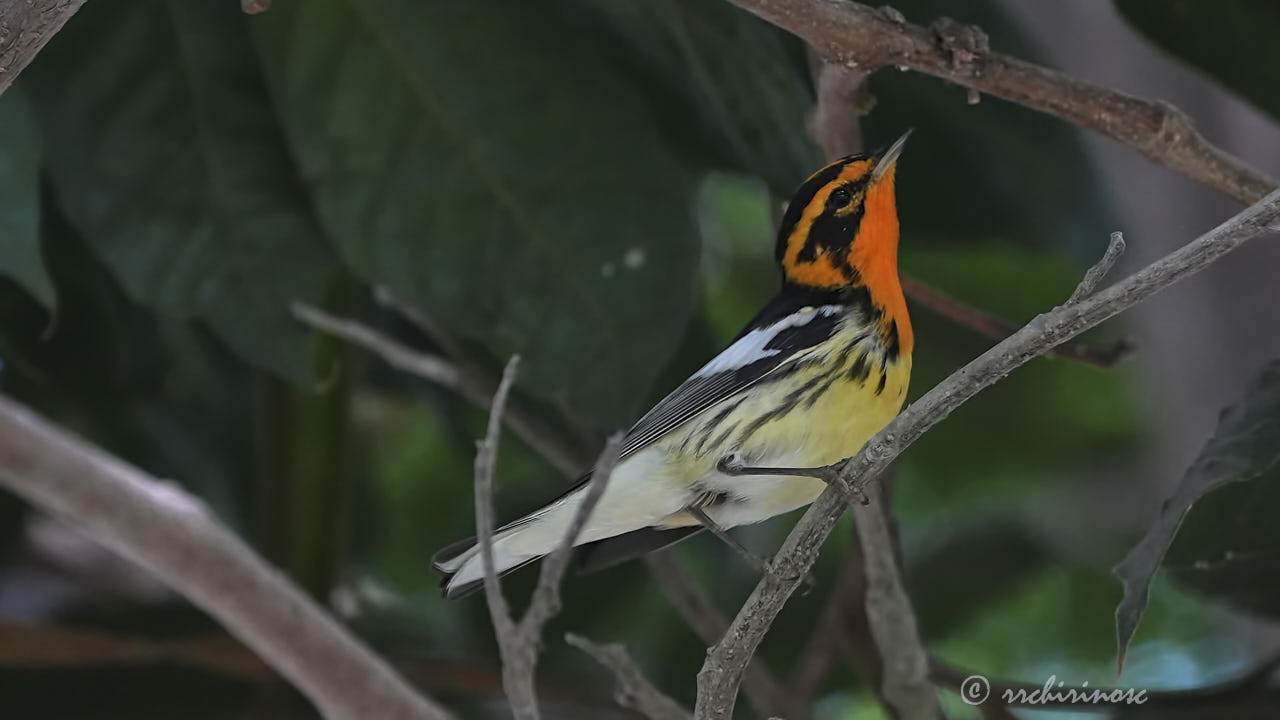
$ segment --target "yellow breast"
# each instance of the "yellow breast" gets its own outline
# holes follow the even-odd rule
[[[733,453],[746,465],[810,467],[829,464],[856,453],[865,442],[891,420],[900,409],[906,393],[911,365],[909,354],[888,361],[877,336],[855,325],[844,329],[831,338],[743,393],[705,411],[660,443],[672,457],[675,473],[691,482],[712,470],[719,459]]]

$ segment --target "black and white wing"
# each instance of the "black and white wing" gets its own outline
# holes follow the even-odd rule
[[[792,312],[779,317],[768,308],[729,346],[658,403],[631,428],[624,439],[620,458],[625,458],[658,440],[681,424],[720,402],[745,390],[804,356],[807,351],[827,340],[837,332],[846,314],[842,305],[821,305],[797,308]]]

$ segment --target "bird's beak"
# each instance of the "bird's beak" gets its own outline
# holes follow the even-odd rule
[[[907,140],[915,129],[909,129],[902,135],[880,155],[878,162],[872,172],[871,177],[872,183],[878,180],[882,176],[895,166],[896,162],[904,147]]]

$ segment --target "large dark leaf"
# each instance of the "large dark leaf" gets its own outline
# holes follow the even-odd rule
[[[243,19],[234,3],[194,3],[183,0],[132,0],[128,2],[91,4],[75,16],[22,77],[44,122],[49,174],[59,203],[89,245],[100,255],[135,301],[170,316],[206,319],[229,345],[249,359],[295,379],[311,378],[310,338],[289,318],[287,304],[294,297],[319,300],[336,267],[310,210],[269,105]]]
[[[254,20],[281,111],[328,231],[345,259],[367,280],[393,288],[452,331],[483,342],[497,356],[521,352],[524,387],[595,419],[616,422],[629,415],[678,339],[688,315],[697,248],[686,181],[640,100],[567,29],[548,4],[516,1],[426,3],[415,0],[311,0],[280,5]]]
[[[1222,413],[1216,432],[1186,474],[1174,495],[1163,503],[1159,516],[1143,538],[1113,570],[1124,586],[1124,596],[1115,611],[1120,664],[1146,605],[1150,582],[1189,509],[1205,494],[1232,482],[1253,481],[1234,489],[1230,504],[1219,502],[1211,506],[1210,516],[1221,518],[1226,504],[1228,517],[1247,515],[1254,521],[1247,524],[1228,523],[1218,525],[1215,533],[1206,533],[1201,526],[1195,534],[1205,545],[1179,548],[1180,563],[1193,556],[1192,569],[1204,562],[1202,579],[1252,573],[1252,582],[1241,583],[1237,577],[1223,595],[1245,598],[1263,597],[1276,601],[1275,580],[1280,571],[1280,535],[1274,528],[1274,503],[1247,509],[1245,504],[1276,497],[1280,472],[1275,472],[1280,461],[1280,361],[1274,361],[1251,383],[1242,400]],[[1265,522],[1269,529],[1261,529],[1257,522]]]
[[[781,30],[723,0],[651,0],[640,4],[630,0],[575,0],[576,4],[600,22],[592,33],[607,39],[600,48],[603,55],[615,57],[630,70],[649,95],[652,106],[660,110],[665,131],[680,143],[686,155],[712,166],[752,172],[762,176],[777,193],[785,194],[823,163],[822,155],[805,130],[805,119],[814,102],[803,43]]]
[[[1280,4],[1272,0],[1231,0],[1227,2],[1214,2],[1207,0],[1116,0],[1116,6],[1128,21],[1162,48],[1206,72],[1274,117],[1280,118],[1280,45],[1276,41],[1276,32],[1280,25]]]
[[[26,98],[19,89],[13,88],[0,97],[0,273],[13,279],[48,308],[54,303],[54,289],[42,259],[39,240],[39,199],[38,187],[41,137],[39,127]]]

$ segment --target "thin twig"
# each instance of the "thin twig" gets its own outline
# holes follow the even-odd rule
[[[33,504],[68,520],[81,532],[146,569],[216,619],[305,694],[325,717],[342,720],[371,717],[417,720],[450,718],[445,710],[416,693],[386,662],[372,653],[275,568],[271,568],[238,537],[217,521],[197,499],[172,482],[161,481],[52,425],[18,403],[0,397],[0,483]]]
[[[396,369],[450,388],[456,388],[460,383],[460,374],[458,368],[445,358],[412,349],[359,322],[335,316],[300,301],[291,303],[291,310],[294,317],[305,324],[370,351],[374,353]]]
[[[1256,202],[1278,186],[1276,181],[1203,139],[1186,113],[1165,102],[1139,98],[1085,82],[1022,60],[990,51],[986,36],[979,28],[962,25],[944,18],[925,28],[905,22],[899,12],[878,10],[847,0],[730,0],[731,2],[796,35],[826,57],[867,74],[888,66],[909,68],[1064,119],[1122,142],[1156,163],[1220,191],[1245,204]]]
[[[633,709],[650,720],[691,720],[691,714],[678,703],[664,694],[651,684],[636,665],[622,645],[618,644],[600,645],[575,634],[566,634],[565,641],[587,654],[611,671],[617,683],[615,698],[621,706]]]
[[[572,555],[572,551],[589,517],[601,499],[618,461],[624,437],[623,433],[615,433],[607,439],[605,446],[598,458],[583,498],[559,547],[544,560],[532,601],[521,623],[523,633],[537,639],[545,622],[560,609],[560,585]]]
[[[901,283],[905,294],[917,304],[930,310],[984,336],[998,341],[1006,338],[1018,329],[1017,325],[1004,319],[968,305],[910,276],[901,275]],[[1103,347],[1095,347],[1076,337],[1046,354],[1079,361],[1105,369],[1113,366],[1126,358],[1133,350],[1133,345],[1122,339]]]
[[[332,316],[304,303],[294,302],[292,308],[295,318],[315,329],[341,338],[378,356],[394,368],[452,390],[479,408],[489,409],[497,383],[482,373],[478,367],[464,362],[455,363],[443,357],[414,349],[358,321]],[[537,417],[513,396],[503,414],[504,423],[562,473],[572,477],[576,476],[588,465],[586,459],[548,427],[544,419]],[[402,305],[390,305],[400,312],[413,312],[405,316],[417,324],[422,315]],[[443,346],[451,352],[455,352],[453,343],[442,342]],[[442,338],[432,336],[438,343]]]
[[[461,345],[440,326],[417,307],[401,299],[385,286],[378,286],[373,289],[373,296],[377,303],[401,316],[448,353],[455,358],[463,358],[464,354]]]
[[[718,642],[729,625],[729,619],[675,555],[669,552],[660,552],[647,554],[644,561],[666,597],[685,622],[708,648]],[[752,659],[745,672],[743,692],[752,706],[760,716],[771,717],[785,715],[791,720],[802,720],[808,716],[808,708],[793,710],[788,714],[784,709],[794,706],[787,691],[776,679],[760,657]]]
[[[433,366],[442,359],[429,355],[430,361],[409,360],[396,365],[390,358],[400,356],[425,355],[367,326],[350,319],[333,318],[338,324],[317,324],[310,321],[316,315],[304,312],[300,315],[298,319],[326,333],[330,327],[358,326],[360,331],[340,336],[412,375],[418,366],[433,368],[430,374],[423,377],[456,391],[465,399],[482,408],[491,408],[492,392],[484,393],[483,388],[497,387],[476,368],[463,362],[455,368],[459,382],[452,384],[439,382],[450,374],[435,372]],[[659,580],[659,585],[683,618],[708,646],[718,641],[729,623],[715,603],[679,565],[674,558],[659,554],[645,556],[650,570]],[[567,476],[574,477],[586,463],[579,451],[545,429],[547,423],[509,398],[501,419],[524,441]],[[779,715],[787,705],[783,688],[762,661],[757,658],[750,663],[746,676],[749,683],[745,693],[755,709],[764,716]],[[395,310],[451,352],[459,352],[457,345],[435,334],[438,328],[416,309],[398,300],[385,289],[378,289],[375,293],[380,304]],[[675,567],[682,572],[669,572]],[[716,619],[713,626],[707,619]]]
[[[893,716],[907,720],[929,720],[940,717],[937,694],[929,678],[929,656],[922,643],[912,605],[899,573],[894,542],[880,484],[872,483],[865,486],[867,505],[853,504],[855,526],[863,552],[866,585],[865,604],[868,622],[882,661],[881,692],[885,702],[895,711]]]
[[[864,148],[859,117],[868,104],[869,92],[865,83],[866,74],[837,63],[832,63],[818,58],[811,65],[817,98],[814,108],[807,118],[807,129],[809,134],[822,149],[827,160],[831,161],[860,151]]]
[[[493,400],[485,437],[479,444],[475,465],[475,479],[477,539],[484,571],[484,589],[502,660],[504,689],[514,716],[519,720],[537,720],[540,716],[537,699],[535,677],[542,627],[560,608],[559,588],[573,548],[589,517],[603,495],[620,454],[622,435],[617,433],[609,439],[595,466],[591,480],[559,546],[544,560],[530,605],[518,625],[513,621],[500,584],[493,551],[493,487],[502,417],[518,368],[518,356],[513,356],[507,364]]]
[[[532,672],[523,672],[525,667],[536,662],[536,657],[526,658],[528,649],[518,642],[517,629],[499,582],[493,546],[494,521],[493,488],[503,411],[514,382],[519,362],[518,356],[512,356],[506,366],[491,405],[490,414],[484,439],[479,442],[475,462],[475,504],[476,534],[483,570],[483,587],[503,666],[503,686],[514,716],[519,720],[538,720],[539,716],[535,689],[532,680]]]
[[[866,581],[858,537],[854,536],[846,553],[840,574],[833,587],[787,681],[797,707],[808,707],[819,692],[837,657],[843,657],[856,677],[880,695],[881,662],[868,626],[865,607]]]
[[[1099,285],[1110,272],[1126,248],[1122,232],[1116,231],[1111,233],[1108,246],[1102,258],[1087,271],[1066,303],[1073,304],[1094,293]]]
[[[1193,275],[1243,244],[1280,227],[1280,191],[1272,193],[1199,238],[1123,280],[1071,305],[1065,304],[1037,318],[944,380],[906,409],[850,459],[840,462],[840,481],[852,488],[864,487],[926,431],[980,391],[999,381],[1019,366],[1186,277]],[[731,716],[744,667],[804,574],[812,567],[820,547],[846,509],[841,491],[829,487],[814,503],[788,536],[772,563],[775,572],[763,577],[742,607],[721,643],[710,651],[698,678],[698,696],[695,714],[699,720],[726,720]]]

